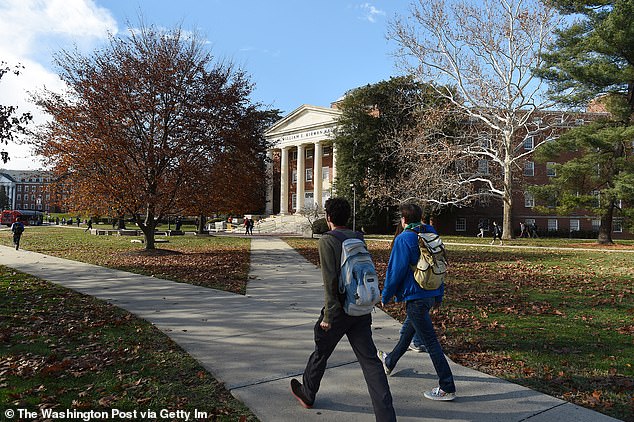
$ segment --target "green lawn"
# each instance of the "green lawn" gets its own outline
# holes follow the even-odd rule
[[[442,345],[454,361],[627,421],[634,421],[634,342],[634,253],[595,251],[556,250],[541,248],[517,249],[483,246],[467,246],[463,243],[486,243],[482,239],[447,237],[450,268],[443,307],[433,316]],[[389,256],[389,242],[369,240],[368,244],[382,280]],[[553,247],[560,247],[581,244],[585,241],[558,239],[517,239],[513,244]],[[286,241],[317,265],[316,240],[294,238]],[[390,313],[398,319],[404,319],[404,307],[395,304],[388,307]]]
[[[116,307],[4,267],[0,267],[0,389],[0,412],[4,415],[5,410],[21,408],[33,411],[42,408],[64,411],[69,408],[81,411],[117,409],[130,412],[151,409],[157,412],[163,409],[174,411],[205,412],[208,416],[203,420],[234,421],[239,420],[257,421],[256,417],[190,356],[152,325]]]
[[[447,237],[450,268],[443,308],[433,316],[445,351],[457,362],[513,381],[626,421],[634,421],[634,404],[632,396],[634,389],[634,322],[634,254],[621,251],[606,252],[589,241],[558,239],[516,239],[507,244],[537,246],[530,249],[490,247],[487,239]],[[24,248],[58,256],[240,293],[244,291],[248,276],[250,240],[241,238],[185,236],[169,238],[170,243],[157,245],[176,254],[157,257],[141,253],[142,245],[130,243],[130,238],[117,236],[90,236],[81,230],[55,227],[30,228],[23,237]],[[379,274],[383,277],[389,255],[389,242],[368,240]],[[318,263],[315,239],[291,239],[286,240],[314,263]],[[404,313],[402,305],[390,305],[388,309],[393,316],[402,320]],[[592,251],[557,250],[543,248],[572,246],[596,249]],[[11,245],[10,233],[0,237],[1,244]],[[632,248],[634,242],[618,242],[620,247]]]

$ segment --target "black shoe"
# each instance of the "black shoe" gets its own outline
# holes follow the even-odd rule
[[[296,399],[300,402],[301,406],[307,409],[312,409],[313,403],[308,400],[303,392],[301,383],[295,379],[291,379],[290,386],[291,392]]]

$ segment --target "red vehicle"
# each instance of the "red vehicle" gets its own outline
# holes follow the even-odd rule
[[[43,215],[40,211],[24,210],[3,210],[0,219],[0,224],[10,227],[12,224],[20,219],[24,225],[41,225],[43,220]]]

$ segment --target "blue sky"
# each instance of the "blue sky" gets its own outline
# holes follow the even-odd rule
[[[61,88],[51,61],[53,53],[76,45],[81,51],[90,52],[105,42],[107,33],[125,34],[128,23],[138,27],[140,16],[145,23],[168,28],[180,26],[185,30],[197,32],[209,42],[209,48],[217,58],[230,60],[247,71],[255,85],[253,100],[266,106],[279,109],[286,114],[303,104],[327,106],[351,88],[380,81],[399,74],[392,55],[397,46],[386,38],[387,24],[395,15],[406,16],[411,2],[402,0],[355,1],[351,0],[46,0],[0,0],[0,59],[13,64],[18,61],[27,67],[20,77],[6,76],[0,83],[0,102],[4,104],[18,104],[21,110],[35,110],[27,101],[27,91],[34,91],[45,85],[52,89]],[[36,168],[40,165],[29,153],[26,146],[9,146],[12,160],[4,167],[14,169]]]

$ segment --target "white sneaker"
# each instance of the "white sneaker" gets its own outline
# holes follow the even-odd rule
[[[443,391],[440,387],[437,387],[433,389],[434,390],[424,392],[424,396],[429,399],[431,400],[440,401],[449,401],[454,400],[456,396],[455,393],[447,393]]]
[[[392,370],[387,367],[386,363],[386,359],[387,353],[384,352],[380,350],[378,350],[377,353],[378,358],[380,359],[383,365],[384,370],[386,375],[390,375]]]

